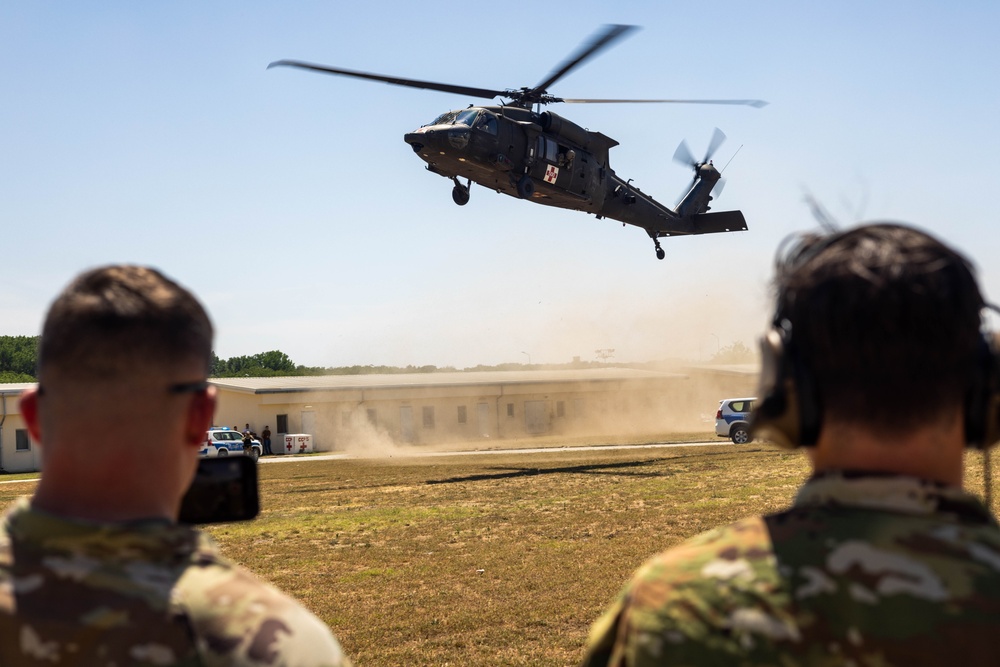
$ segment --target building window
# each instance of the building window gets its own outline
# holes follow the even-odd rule
[[[565,401],[557,401],[556,406],[556,417],[565,417]]]
[[[288,432],[288,418],[287,414],[280,414],[276,416],[276,432],[284,434]]]
[[[15,433],[16,451],[30,451],[30,441],[27,429],[16,429]]]
[[[434,428],[434,408],[431,406],[427,406],[422,408],[422,416],[423,424],[424,428]]]
[[[514,404],[512,403],[508,403],[506,407],[507,407],[507,416],[509,417],[513,417],[514,415]]]
[[[457,411],[457,420],[459,424],[463,424],[467,423],[467,411],[466,406],[458,406]]]
[[[367,417],[370,424],[375,425],[377,424],[377,413],[376,409],[372,408],[367,408]]]

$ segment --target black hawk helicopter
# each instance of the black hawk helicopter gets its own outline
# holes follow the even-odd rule
[[[763,106],[767,103],[759,100],[597,99],[573,99],[550,96],[548,88],[589,58],[637,27],[626,25],[607,25],[534,88],[496,90],[416,80],[337,68],[294,60],[278,60],[267,67],[285,66],[488,99],[505,98],[508,103],[445,112],[429,124],[404,135],[404,140],[427,164],[427,170],[453,180],[452,198],[458,206],[468,204],[472,182],[501,193],[545,205],[582,211],[643,228],[654,242],[657,258],[665,258],[659,237],[747,230],[746,222],[741,211],[710,212],[711,193],[722,177],[710,159],[726,136],[716,129],[704,158],[697,161],[682,141],[673,158],[693,168],[695,178],[675,208],[665,206],[619,177],[609,165],[609,150],[619,143],[602,133],[591,131],[540,107],[554,103],[679,103]]]

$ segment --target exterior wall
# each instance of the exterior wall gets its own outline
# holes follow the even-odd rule
[[[283,433],[311,433],[315,451],[391,448],[403,444],[485,443],[550,435],[610,436],[710,431],[718,403],[723,398],[755,395],[757,374],[702,368],[684,370],[687,375],[637,379],[494,383],[487,384],[374,387],[316,391],[296,390],[259,391],[221,387],[214,424],[242,428],[247,422],[258,435],[267,424],[272,432],[272,446],[277,453]],[[40,445],[28,440],[27,449],[17,450],[17,431],[27,432],[18,408],[19,391],[28,385],[0,385],[0,395],[6,415],[0,410],[0,470],[7,472],[28,472],[41,470]],[[278,416],[284,415],[288,431],[278,430]]]
[[[12,473],[19,472],[32,472],[41,470],[41,457],[40,446],[30,438],[27,439],[27,449],[17,450],[17,430],[23,430],[23,437],[27,437],[27,428],[21,416],[8,414],[1,428],[2,453],[0,457],[0,466],[4,472]]]
[[[315,451],[375,450],[403,445],[434,445],[452,443],[481,443],[555,435],[584,435],[593,436],[652,435],[671,432],[712,432],[719,399],[754,393],[756,375],[693,371],[688,374],[637,379],[494,383],[352,388],[331,390],[254,390],[221,386],[216,424],[242,427],[247,421],[258,435],[265,424],[270,426],[275,453],[284,433],[311,433]],[[278,415],[284,415],[288,431],[278,430]]]
[[[221,427],[231,427],[236,426],[238,430],[242,430],[248,422],[253,430],[258,433],[263,430],[264,422],[258,421],[258,397],[250,393],[231,391],[218,391],[218,402],[215,415],[212,424]]]
[[[18,405],[19,389],[5,389],[0,385],[0,417],[0,471],[9,473],[26,472],[33,472],[41,469],[41,454],[39,445],[28,437],[26,424],[20,414]],[[18,431],[21,431],[22,444],[26,445],[26,449],[18,450]]]

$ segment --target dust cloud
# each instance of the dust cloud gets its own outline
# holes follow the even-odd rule
[[[497,380],[482,386],[480,394],[466,385],[455,391],[441,387],[427,392],[405,390],[382,400],[376,396],[362,404],[332,404],[318,415],[317,424],[334,451],[367,458],[404,457],[411,453],[450,450],[486,450],[525,447],[615,444],[685,438],[696,439],[714,438],[714,416],[721,398],[753,395],[757,379],[755,372],[721,373],[697,367],[678,367],[671,370],[665,368],[634,378],[566,383],[562,381],[532,386],[522,384],[523,376],[505,381],[502,372],[496,372]]]
[[[512,447],[653,441],[669,437],[714,438],[714,417],[721,399],[756,394],[757,375],[751,370],[736,371],[710,362],[738,342],[754,352],[767,320],[769,302],[765,278],[740,280],[722,274],[717,279],[670,284],[668,279],[656,289],[647,289],[628,281],[572,292],[572,280],[555,278],[517,303],[494,304],[487,314],[476,315],[459,299],[445,299],[395,314],[408,333],[404,343],[393,343],[391,330],[383,336],[367,336],[366,345],[380,349],[375,363],[397,364],[392,355],[403,349],[416,356],[405,361],[463,368],[514,362],[531,371],[546,367],[585,368],[595,361],[659,372],[655,377],[606,383],[583,381],[571,390],[553,387],[537,395],[498,396],[490,394],[459,399],[450,394],[422,397],[409,390],[406,397],[342,408],[326,416],[325,430],[333,435],[334,450],[367,457],[405,456],[408,452],[441,449],[495,449]],[[424,422],[423,407],[434,406],[434,423],[429,429]],[[488,425],[480,425],[477,405],[488,405]],[[400,411],[407,404],[411,411],[405,426]],[[467,361],[463,366],[450,361],[460,356]],[[528,416],[526,402],[534,403],[534,413]],[[459,408],[465,411],[461,424],[455,415]],[[508,403],[513,403],[514,414],[508,415]],[[751,369],[757,359],[744,360]],[[448,351],[438,349],[443,340]]]

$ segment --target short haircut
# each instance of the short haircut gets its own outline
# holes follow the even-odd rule
[[[170,369],[180,363],[203,363],[206,376],[211,366],[213,329],[205,309],[191,293],[153,268],[128,265],[113,265],[86,271],[73,280],[53,302],[46,317],[39,347],[38,371],[40,379],[49,371],[79,380],[103,380],[114,379],[154,369]]]
[[[884,429],[907,429],[930,422],[962,405],[971,385],[975,366],[980,358],[983,301],[970,261],[925,232],[899,224],[883,223],[866,225],[831,235],[807,235],[777,254],[775,278],[776,298],[775,325],[790,325],[796,360],[812,377],[821,409],[832,418]]]

